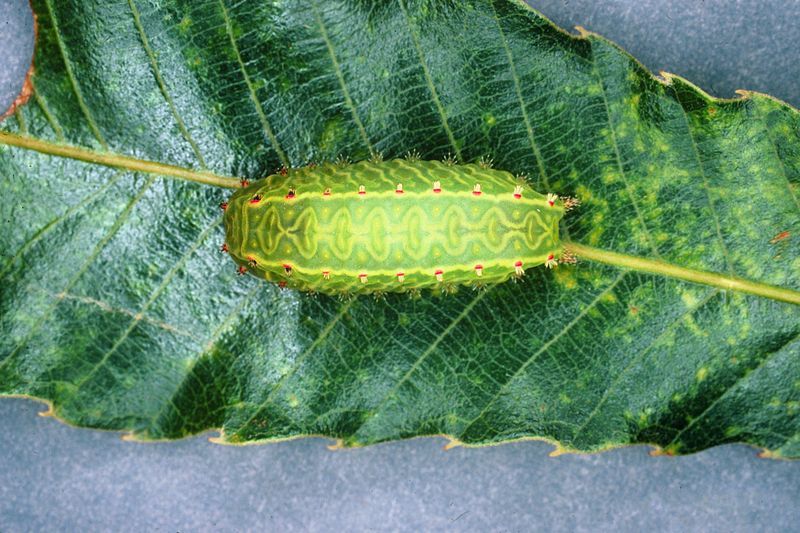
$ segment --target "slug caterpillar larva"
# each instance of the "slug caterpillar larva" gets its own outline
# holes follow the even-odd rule
[[[239,273],[248,272],[282,286],[328,294],[392,292],[467,284],[494,284],[523,274],[525,269],[542,264],[552,268],[563,254],[558,224],[569,204],[552,194],[542,195],[508,172],[490,169],[481,164],[454,165],[441,162],[397,159],[383,162],[364,161],[348,165],[328,163],[280,172],[236,191],[224,206],[226,241],[223,247],[239,265]]]

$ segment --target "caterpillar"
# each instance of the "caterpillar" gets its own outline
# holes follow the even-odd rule
[[[568,260],[559,239],[559,221],[576,200],[536,192],[520,177],[493,168],[486,162],[463,164],[409,158],[386,161],[362,161],[354,164],[328,163],[279,172],[239,189],[223,205],[226,240],[221,249],[231,254],[240,274],[249,273],[284,287],[333,295],[413,291],[425,288],[449,289],[459,285],[483,286],[503,282],[533,266],[555,267],[561,259]]]

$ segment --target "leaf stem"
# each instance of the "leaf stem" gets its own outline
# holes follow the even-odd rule
[[[221,176],[205,170],[200,171],[108,152],[98,152],[80,147],[62,144],[58,144],[12,133],[0,131],[0,144],[4,144],[33,150],[41,153],[74,159],[91,163],[128,170],[173,177],[195,182],[228,188],[241,188],[241,182],[238,178]]]
[[[681,267],[667,262],[623,254],[596,248],[573,242],[565,242],[565,247],[577,256],[590,260],[623,268],[646,272],[696,283],[708,285],[723,289],[747,293],[793,304],[800,305],[800,292],[790,289],[756,282],[723,274]]]

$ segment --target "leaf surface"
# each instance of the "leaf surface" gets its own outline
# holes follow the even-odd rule
[[[739,100],[717,100],[674,75],[661,82],[615,45],[592,33],[570,36],[524,5],[506,0],[455,2],[288,1],[284,2],[34,0],[39,30],[31,99],[2,124],[0,139],[0,395],[28,395],[51,402],[53,414],[72,424],[131,432],[136,439],[171,439],[221,427],[223,442],[240,443],[325,434],[351,446],[439,433],[471,446],[533,437],[557,442],[561,450],[592,451],[633,443],[652,443],[671,453],[688,453],[726,442],[746,442],[783,458],[800,456],[800,307],[782,300],[699,284],[615,261],[608,253],[771,286],[789,300],[800,290],[800,113],[768,96],[747,93]],[[524,281],[446,296],[358,298],[348,302],[280,290],[253,278],[236,276],[233,263],[217,250],[224,237],[218,208],[229,192],[203,183],[234,184],[240,178],[257,179],[281,167],[337,158],[400,157],[414,149],[428,160],[455,154],[462,162],[490,156],[498,168],[525,174],[537,190],[580,197],[584,205],[566,219],[562,231],[570,240],[606,254],[607,264],[588,260],[553,271],[530,269]]]

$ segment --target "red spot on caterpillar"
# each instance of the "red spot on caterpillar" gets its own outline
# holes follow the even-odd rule
[[[226,202],[221,202],[219,205],[220,209],[221,209],[224,211],[226,211],[228,207],[228,203]]]
[[[242,188],[249,186],[249,181],[245,179],[241,179],[243,180],[240,180],[240,184]]]
[[[365,195],[366,193],[366,189],[364,185],[360,185],[358,188],[358,194],[361,195]]]
[[[399,272],[396,274],[398,282],[402,283],[404,280],[405,275],[403,272]]]
[[[247,268],[245,266],[241,265],[237,270],[237,274],[239,275],[243,275],[247,272]]]
[[[285,281],[279,281],[278,283],[278,287],[282,289],[286,287],[287,286],[287,282]]]
[[[257,194],[250,200],[250,204],[257,204],[262,200],[262,196],[261,194]]]
[[[441,182],[439,181],[434,181],[433,186],[433,192],[436,193],[441,193],[442,189],[441,188]]]
[[[358,276],[361,283],[367,283],[367,274],[363,273]]]
[[[557,195],[556,195],[552,193],[548,193],[547,196],[547,202],[552,208],[555,204],[556,199],[557,201]]]
[[[291,199],[295,198],[296,194],[296,192],[294,188],[290,188],[287,193],[285,197],[287,199]]]
[[[545,262],[545,266],[548,268],[553,268],[557,266],[559,262],[555,259],[554,254],[549,254]]]
[[[441,270],[436,270],[435,273],[436,280],[440,282],[443,281],[443,271]]]
[[[323,271],[322,273],[323,277],[325,280],[329,280],[330,278],[330,271]]]
[[[250,267],[253,268],[257,266],[257,263],[254,257],[250,256],[247,256],[247,259]]]
[[[522,261],[518,261],[514,263],[515,270],[515,274],[518,275],[523,275],[524,273],[523,265]]]
[[[223,243],[220,248],[220,251],[224,253],[227,253],[229,250],[227,243]]]
[[[331,190],[330,188],[326,188],[323,193],[323,196],[330,196],[331,194]]]
[[[289,276],[292,274],[292,266],[287,264],[283,264],[282,266],[284,269],[286,275]]]
[[[396,194],[402,194],[404,193],[402,184],[400,183],[398,183],[395,190]]]
[[[483,266],[479,264],[474,267],[475,271],[477,276],[480,277],[482,276]]]
[[[515,187],[513,195],[515,199],[521,199],[523,190],[522,186],[517,186]]]
[[[475,184],[475,185],[472,192],[473,195],[477,196],[481,195],[481,188],[480,184]]]
[[[788,231],[782,231],[773,237],[769,242],[771,244],[775,244],[790,237],[790,232]]]

